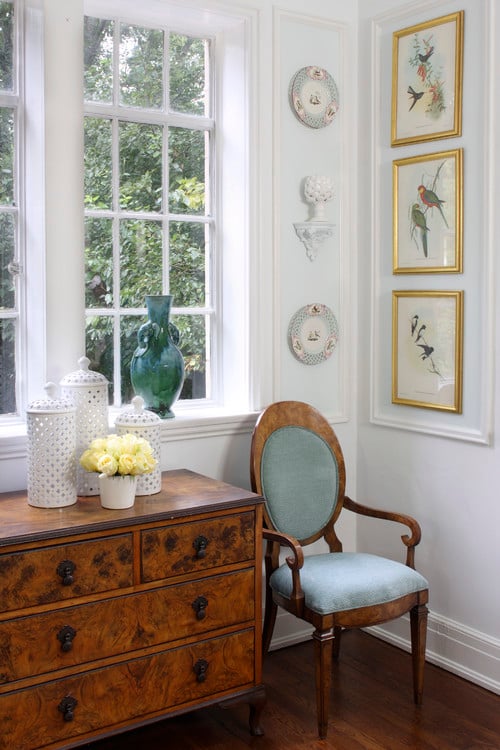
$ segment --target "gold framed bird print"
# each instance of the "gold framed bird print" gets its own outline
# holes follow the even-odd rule
[[[398,291],[392,293],[393,304],[392,337],[392,403],[457,413],[462,414],[463,340],[463,291]]]
[[[462,131],[463,32],[464,10],[393,32],[392,71],[391,147],[443,138],[460,136]]]
[[[393,274],[416,273],[461,273],[463,266],[462,238],[463,234],[463,148],[400,159],[393,161]]]

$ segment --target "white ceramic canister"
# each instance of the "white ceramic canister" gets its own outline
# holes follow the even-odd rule
[[[60,382],[62,394],[67,397],[72,399],[76,406],[77,462],[77,495],[88,496],[99,494],[98,473],[85,471],[78,462],[80,457],[94,439],[105,437],[109,434],[108,419],[108,381],[102,374],[89,369],[90,360],[86,357],[81,357],[78,361],[79,369],[65,376]]]
[[[70,399],[56,397],[57,386],[53,383],[47,383],[45,387],[47,397],[32,402],[27,409],[28,463],[28,504],[43,508],[58,508],[74,504],[77,500],[76,475],[76,407]]]
[[[161,476],[161,418],[150,410],[144,409],[144,399],[140,396],[136,396],[132,399],[131,406],[123,410],[115,420],[116,431],[119,436],[130,433],[147,440],[151,446],[153,456],[158,461],[152,473],[139,476],[136,491],[136,496],[151,495],[160,492],[162,483]]]

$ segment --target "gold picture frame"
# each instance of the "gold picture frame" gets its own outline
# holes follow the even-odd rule
[[[462,131],[463,26],[464,11],[459,11],[393,33],[391,146],[395,146],[450,137],[460,136]]]
[[[393,291],[392,403],[462,414],[463,301],[463,291],[406,291]]]
[[[462,251],[463,217],[463,149],[457,149],[397,160],[393,161],[393,274],[418,273],[461,273],[463,264]]]

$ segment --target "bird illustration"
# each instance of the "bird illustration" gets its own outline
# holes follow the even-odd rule
[[[417,338],[415,339],[415,343],[422,339],[423,341],[423,331],[426,329],[426,325],[424,324],[422,325],[421,325],[417,333]]]
[[[426,54],[422,55],[423,54],[418,54],[418,59],[419,57],[420,62],[424,63],[428,61],[434,50],[434,46],[431,46],[428,50]]]
[[[418,192],[422,201],[427,207],[434,208],[438,208],[439,211],[447,228],[449,228],[449,226],[442,209],[442,205],[446,201],[441,200],[434,191],[428,189],[423,185],[418,186]]]
[[[427,232],[430,231],[426,223],[425,215],[422,212],[418,203],[414,203],[412,207],[411,215],[411,219],[415,227],[419,227],[420,231],[424,255],[426,258],[428,255],[427,236]]]
[[[420,356],[422,360],[429,358],[432,353],[433,353],[434,349],[435,348],[426,344],[418,344],[417,346],[421,347],[423,351],[422,352]]]
[[[412,317],[411,324],[411,335],[412,337],[417,327],[418,323],[419,316],[416,314]]]
[[[409,109],[409,111],[411,111],[415,105],[418,100],[424,95],[424,91],[418,92],[417,92],[413,89],[411,85],[409,86],[408,87],[407,92],[413,100],[413,101]]]

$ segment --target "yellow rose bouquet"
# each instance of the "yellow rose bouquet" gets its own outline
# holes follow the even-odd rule
[[[86,471],[99,473],[107,476],[126,475],[138,476],[144,474],[151,473],[158,462],[153,455],[151,447],[148,441],[130,433],[122,435],[111,434],[104,438],[98,438],[94,440],[80,458],[80,463]]]

